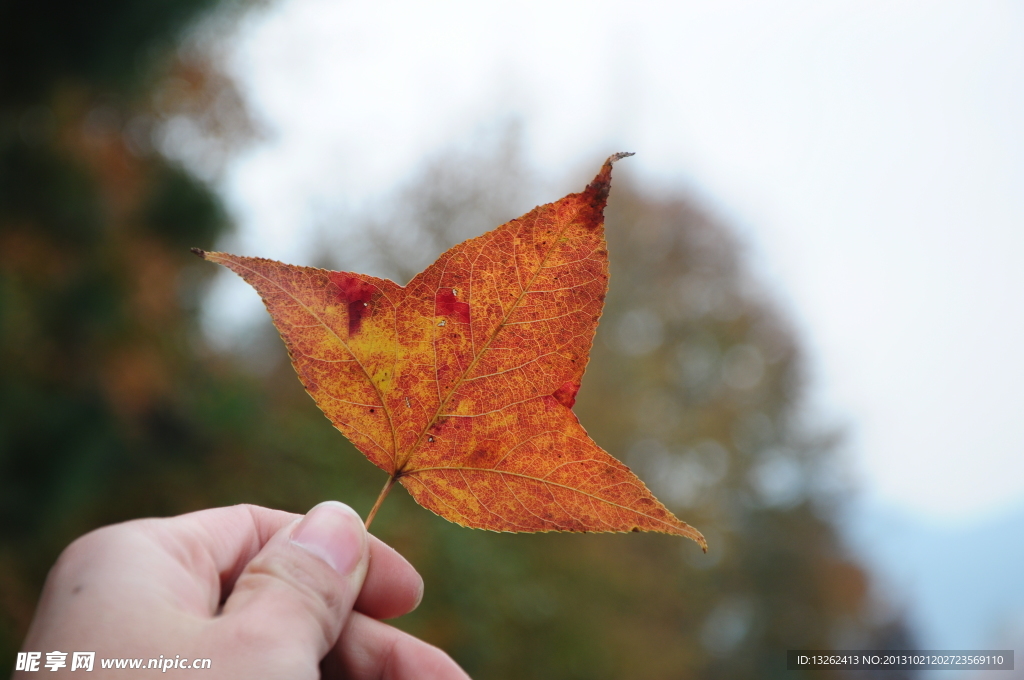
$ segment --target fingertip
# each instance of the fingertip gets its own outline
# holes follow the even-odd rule
[[[300,547],[325,561],[340,575],[347,576],[356,570],[367,551],[367,535],[360,516],[349,506],[337,501],[326,501],[312,508],[291,532],[291,543]]]

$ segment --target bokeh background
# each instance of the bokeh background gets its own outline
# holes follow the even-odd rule
[[[448,650],[476,678],[675,678],[784,676],[786,648],[1011,648],[1024,639],[1024,324],[1021,313],[1024,271],[1024,11],[1018,3],[539,3],[120,0],[49,5],[9,0],[0,4],[0,664],[13,662],[49,565],[71,539],[102,524],[244,501],[302,512],[329,497],[368,511],[384,479],[325,420],[301,389],[255,292],[187,252],[193,246],[389,276],[402,284],[449,246],[585,185],[612,151],[638,152],[618,165],[607,215],[613,283],[576,412],[598,443],[631,466],[678,515],[707,534],[710,552],[665,536],[502,535],[459,529],[393,493],[373,529],[409,557],[425,577],[428,592],[419,610],[395,623]]]

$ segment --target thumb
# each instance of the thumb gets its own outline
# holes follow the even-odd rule
[[[268,661],[293,677],[301,677],[307,668],[315,678],[319,662],[335,644],[362,587],[369,561],[368,537],[358,514],[348,506],[333,500],[316,506],[301,520],[279,530],[247,565],[235,584],[218,620],[224,644],[248,658],[261,657],[261,674],[266,674]]]

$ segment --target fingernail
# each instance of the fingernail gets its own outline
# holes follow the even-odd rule
[[[414,611],[420,605],[423,599],[424,595],[424,583],[421,576],[420,579],[418,589],[418,593],[415,604],[412,608]]]
[[[291,542],[324,560],[337,572],[344,576],[351,574],[358,564],[365,549],[365,530],[361,519],[353,509],[342,503],[335,501],[327,501],[316,506],[308,512],[292,532]]]

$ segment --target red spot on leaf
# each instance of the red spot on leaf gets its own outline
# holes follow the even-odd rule
[[[435,315],[440,316],[454,316],[455,321],[462,323],[470,323],[470,307],[468,303],[459,301],[451,289],[440,289],[435,296]]]
[[[556,400],[567,408],[571,408],[575,405],[576,395],[580,387],[579,383],[569,381],[560,386],[552,395]]]
[[[348,325],[349,337],[358,333],[363,316],[370,311],[369,305],[377,291],[374,286],[353,275],[341,272],[332,272],[329,276],[332,283],[338,288],[337,299],[348,307]]]
[[[468,467],[472,467],[484,469],[492,469],[496,463],[500,460],[500,442],[493,440],[486,440],[477,442],[467,460]]]

